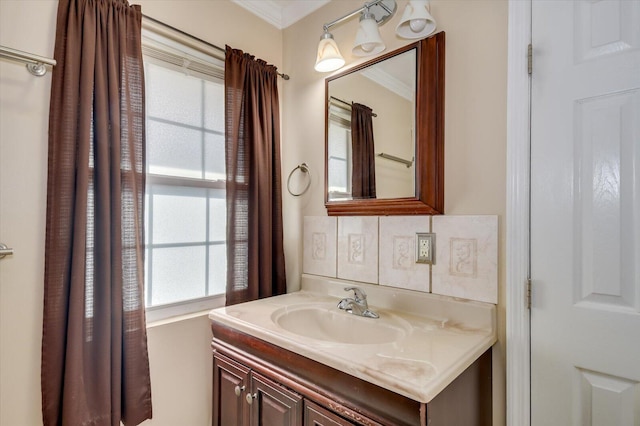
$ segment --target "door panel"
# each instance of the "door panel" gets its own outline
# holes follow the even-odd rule
[[[269,426],[293,426],[302,424],[303,405],[301,396],[279,385],[259,374],[252,372],[251,381],[251,387],[253,396],[252,409],[252,425]]]
[[[245,401],[245,396],[248,391],[250,370],[246,367],[234,361],[220,355],[216,354],[214,358],[213,405],[213,426],[249,425],[250,407]]]
[[[638,425],[638,394],[637,382],[635,381],[577,368],[574,386],[577,396],[577,409],[575,423],[582,425]]]
[[[532,20],[534,63],[532,78],[531,192],[531,249],[532,307],[531,313],[532,425],[640,425],[640,249],[640,1],[604,0],[600,1],[533,1]]]
[[[638,188],[633,185],[634,166],[639,162],[633,157],[640,152],[634,145],[639,142],[633,138],[640,114],[640,91],[636,89],[609,95],[603,95],[578,100],[575,105],[576,128],[574,148],[575,155],[574,178],[574,212],[573,216],[575,239],[574,244],[575,256],[574,296],[576,304],[587,309],[640,312],[640,299],[636,295],[637,283],[634,279],[636,265],[634,240],[623,235],[638,225],[638,210],[632,208]]]

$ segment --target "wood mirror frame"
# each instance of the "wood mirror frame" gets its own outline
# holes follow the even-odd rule
[[[341,73],[325,79],[325,204],[329,216],[346,215],[412,215],[425,214],[432,215],[444,213],[444,88],[445,66],[445,32],[441,32],[393,51]],[[345,200],[329,201],[328,180],[328,122],[329,82],[415,48],[416,50],[416,72],[415,151],[416,164],[415,175],[415,196],[402,198]]]

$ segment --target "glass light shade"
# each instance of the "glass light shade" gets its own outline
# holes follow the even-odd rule
[[[405,9],[402,17],[396,28],[396,34],[400,37],[408,39],[417,39],[425,37],[434,32],[436,28],[436,24],[435,20],[430,13],[429,1],[425,0],[410,0]]]
[[[364,13],[361,18],[359,27],[356,36],[354,46],[352,50],[353,55],[358,56],[364,56],[373,55],[382,52],[386,47],[380,35],[378,25],[373,14],[368,13]]]
[[[316,63],[314,67],[317,72],[328,72],[336,70],[342,67],[346,63],[340,52],[338,47],[330,33],[325,32],[321,38],[318,46]]]

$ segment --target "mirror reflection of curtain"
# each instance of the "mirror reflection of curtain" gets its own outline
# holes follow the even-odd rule
[[[373,125],[372,121],[373,113],[372,109],[365,105],[353,103],[351,110],[352,162],[352,199],[369,198],[376,198],[375,171],[375,157],[374,146]]]

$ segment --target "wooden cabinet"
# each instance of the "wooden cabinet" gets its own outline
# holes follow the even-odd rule
[[[213,426],[451,426],[489,426],[492,422],[491,376],[491,348],[482,355],[458,377],[428,403],[421,403],[249,335],[212,320],[214,360],[213,389]]]
[[[253,425],[276,426],[294,426],[301,425],[303,416],[302,407],[302,397],[294,392],[251,370],[247,367],[220,354],[216,354],[214,358],[213,407],[213,426],[248,426]]]
[[[250,369],[221,355],[216,355],[214,360],[213,385],[213,424],[218,426],[231,425],[246,426],[250,425],[250,405],[246,404],[245,396],[250,389]]]
[[[301,425],[303,416],[302,407],[302,397],[278,384],[257,373],[252,372],[251,377],[251,393],[247,400],[251,401],[251,425],[276,426],[294,426]]]
[[[312,402],[307,400],[304,405],[304,426],[354,426],[354,423],[350,422],[322,407]]]

